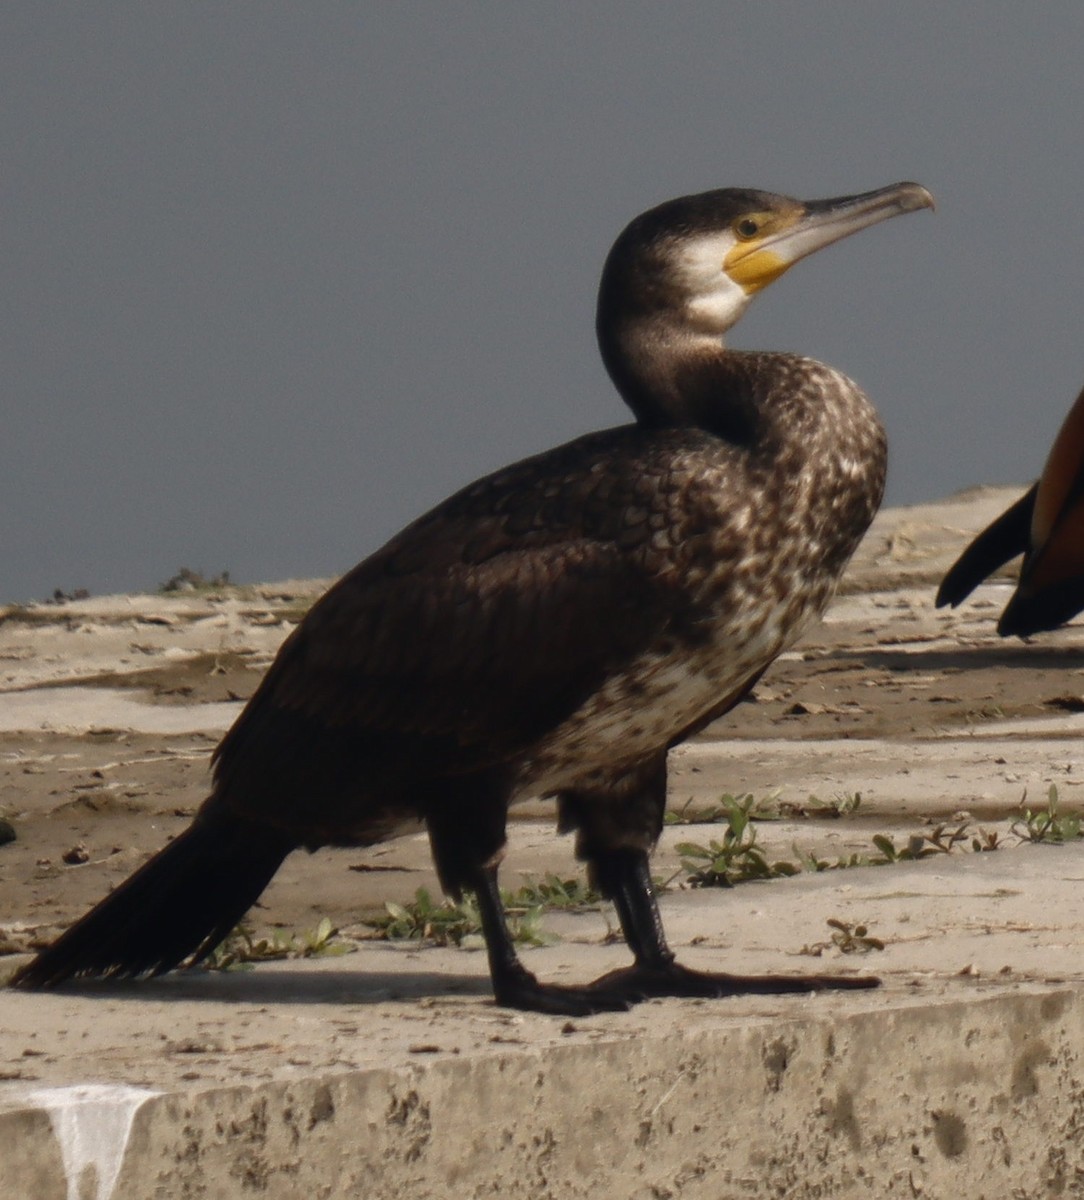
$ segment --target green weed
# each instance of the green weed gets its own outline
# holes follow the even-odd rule
[[[709,824],[728,822],[731,808],[737,806],[748,811],[751,820],[771,821],[836,818],[855,813],[861,805],[861,793],[840,793],[826,801],[812,794],[804,801],[781,800],[781,788],[758,800],[751,792],[740,796],[728,793],[723,795],[717,805],[706,807],[694,807],[691,798],[682,805],[666,812],[664,820],[667,825]]]
[[[406,904],[385,902],[385,915],[370,922],[382,939],[427,941],[440,946],[457,946],[463,948],[478,948],[484,945],[480,916],[475,901],[469,896],[458,902],[447,900],[435,903],[426,888],[417,888],[414,900]],[[506,894],[505,914],[513,941],[518,944],[545,945],[550,939],[540,930],[541,906],[510,903]]]
[[[812,793],[805,802],[782,801],[779,806],[780,817],[787,819],[835,819],[856,813],[862,804],[861,793],[854,793],[838,793],[829,800],[823,800]]]
[[[892,838],[883,834],[874,836],[872,840],[874,845],[881,853],[870,860],[873,865],[906,861],[915,861],[941,853],[947,854],[965,845],[971,836],[969,824],[965,822],[953,829],[943,824],[938,824],[929,832],[909,835],[905,846],[897,849]]]
[[[602,897],[582,879],[562,879],[551,872],[540,879],[529,881],[513,892],[502,893],[505,903],[514,908],[531,908],[554,909],[564,911],[584,911],[596,909],[602,904]]]
[[[255,937],[247,926],[239,923],[203,962],[209,969],[220,970],[242,969],[256,962],[281,959],[340,955],[353,952],[355,946],[337,939],[337,931],[328,918],[323,918],[314,929],[298,934],[276,930],[265,936]]]
[[[963,822],[955,824],[940,823],[923,832],[912,834],[898,847],[893,836],[881,833],[872,837],[874,854],[853,853],[832,861],[793,845],[795,861],[769,862],[757,843],[753,821],[765,819],[766,814],[750,793],[738,800],[729,795],[722,797],[722,809],[728,826],[721,841],[713,840],[706,844],[683,841],[675,847],[690,886],[730,886],[747,880],[776,878],[793,874],[916,861],[934,856],[969,850],[976,853],[993,852],[1003,847],[1002,834]],[[1050,786],[1045,811],[1025,810],[1009,831],[1021,842],[1060,844],[1084,836],[1081,816],[1059,811],[1057,788]],[[808,807],[797,810],[784,803],[779,809],[789,816],[841,815],[855,811],[862,801],[859,793],[839,795],[827,806],[811,795]]]
[[[727,795],[723,799],[727,825],[722,840],[711,840],[707,846],[694,842],[679,843],[675,848],[681,859],[683,869],[688,872],[688,882],[694,886],[729,886],[752,879],[767,879],[800,873],[801,867],[789,862],[770,863],[757,845],[757,832],[753,823],[754,797],[750,794],[739,800]]]
[[[1022,842],[1039,843],[1045,842],[1059,844],[1074,840],[1081,836],[1081,817],[1075,814],[1060,814],[1058,807],[1058,794],[1056,785],[1051,784],[1048,791],[1046,811],[1035,812],[1025,808],[1023,816],[1012,824],[1011,830]],[[1020,802],[1023,807],[1027,795],[1026,790]]]
[[[845,954],[862,954],[885,949],[884,941],[870,934],[866,924],[851,924],[835,918],[829,918],[826,923],[832,930],[829,940],[804,945],[800,953],[819,957],[826,950],[834,946]]]
[[[751,814],[755,811],[758,817],[764,819],[767,812],[766,806],[776,799],[779,793],[775,792],[763,802],[758,802],[751,792],[738,797],[728,793],[721,796],[719,803],[710,807],[694,808],[691,798],[678,808],[667,810],[664,817],[664,824],[671,825],[712,824],[727,820],[730,809],[735,806],[740,807]]]

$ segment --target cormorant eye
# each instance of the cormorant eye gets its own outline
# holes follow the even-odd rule
[[[743,239],[750,239],[758,234],[760,227],[756,219],[750,217],[746,217],[738,220],[735,225],[735,230],[738,236]]]

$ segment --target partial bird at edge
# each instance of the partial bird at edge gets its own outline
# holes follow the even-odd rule
[[[936,597],[936,607],[958,606],[977,586],[1017,556],[1024,556],[1016,586],[997,624],[998,635],[1025,637],[1056,629],[1084,610],[1084,392],[1080,393],[1057,434],[1039,480],[1012,505],[972,540],[943,578]]]

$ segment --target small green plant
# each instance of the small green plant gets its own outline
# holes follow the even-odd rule
[[[835,918],[829,918],[826,923],[832,930],[830,940],[818,942],[803,947],[801,953],[819,957],[827,949],[833,946],[845,954],[862,954],[885,949],[885,943],[880,939],[870,934],[866,924],[851,924]]]
[[[665,825],[713,824],[727,820],[730,806],[737,805],[745,808],[751,814],[757,809],[757,816],[761,816],[760,807],[751,792],[740,797],[727,793],[722,795],[718,804],[707,807],[694,808],[692,797],[678,808],[667,810],[664,817]],[[769,799],[775,799],[777,792]]]
[[[717,805],[706,807],[693,807],[692,797],[683,804],[666,812],[664,820],[667,825],[711,824],[728,821],[731,807],[736,805],[748,811],[751,820],[770,821],[835,818],[855,813],[862,803],[861,793],[838,793],[830,799],[824,800],[812,794],[804,801],[781,800],[782,789],[777,790],[758,800],[750,792],[740,796],[728,793],[724,794]]]
[[[1057,786],[1052,784],[1048,789],[1046,810],[1037,812],[1025,808],[1023,816],[1012,824],[1011,831],[1023,842],[1040,843],[1044,842],[1060,844],[1081,837],[1081,818],[1077,814],[1060,814]],[[1026,790],[1020,801],[1022,808],[1027,798]]]
[[[337,931],[328,918],[323,918],[314,929],[298,934],[276,930],[265,936],[255,937],[247,926],[239,923],[204,961],[204,965],[213,970],[231,970],[242,969],[256,962],[280,959],[340,955],[353,952],[355,948],[348,943],[336,940]]]
[[[830,940],[844,953],[867,953],[874,950],[884,950],[885,944],[882,940],[869,934],[866,924],[850,924],[831,917],[826,923],[833,929]]]
[[[857,853],[853,853],[849,856],[837,858],[834,862],[827,859],[818,858],[814,852],[801,850],[796,844],[792,848],[802,869],[811,873],[860,867],[874,865],[873,861],[868,856]]]
[[[503,894],[506,905],[516,909],[524,907],[568,911],[584,911],[599,908],[603,897],[582,879],[563,879],[550,872],[540,879],[528,881],[515,891]]]
[[[897,850],[893,836],[884,834],[873,835],[872,842],[880,854],[870,860],[872,864],[878,865],[916,859],[922,857],[929,856],[935,852],[931,849],[922,852],[922,839],[920,835],[912,835],[908,841],[908,846]]]
[[[479,912],[473,898],[465,897],[460,903],[447,900],[435,904],[426,888],[417,888],[413,902],[404,905],[385,901],[385,915],[370,922],[382,939],[427,941],[442,946],[457,946],[465,949],[481,947],[484,943]],[[541,907],[509,903],[506,895],[505,914],[513,940],[518,944],[545,945],[549,939],[540,929]]]
[[[405,904],[389,901],[384,904],[386,915],[371,922],[382,937],[388,940],[425,940],[440,945],[460,945],[465,938],[481,935],[481,925],[477,907],[471,898],[465,897],[459,904],[446,901],[435,903],[426,888],[417,888],[413,902]]]
[[[917,861],[938,855],[967,851],[981,853],[997,851],[1005,845],[1002,834],[963,822],[953,824],[939,823],[922,832],[909,835],[899,847],[892,835],[882,833],[872,836],[874,854],[853,853],[833,861],[793,846],[796,861],[769,862],[758,844],[753,821],[766,818],[751,793],[739,799],[727,795],[723,799],[727,826],[722,839],[706,843],[683,842],[676,846],[688,883],[694,886],[730,886],[747,880],[776,878],[805,871],[813,872]],[[1045,811],[1023,810],[1023,816],[1012,824],[1010,831],[1021,842],[1060,844],[1084,836],[1081,816],[1059,811],[1057,787],[1050,786]],[[855,810],[862,801],[859,793],[837,796],[830,806],[810,796],[810,806],[789,815],[838,815]]]
[[[977,832],[973,833],[971,843],[972,850],[977,853],[995,851],[1001,848],[1000,836],[997,830],[992,831],[980,828]]]
[[[707,846],[693,842],[679,843],[676,848],[691,885],[700,887],[715,886],[732,886],[736,883],[754,879],[765,879],[800,873],[801,867],[789,861],[770,863],[756,844],[757,836],[752,820],[755,801],[751,793],[740,800],[724,796],[727,825],[721,841],[712,839]]]
[[[942,853],[947,854],[967,844],[970,836],[970,826],[965,822],[954,828],[941,824],[934,826],[929,832],[909,835],[905,846],[897,849],[892,838],[887,835],[875,835],[872,840],[881,855],[870,860],[873,865],[906,861],[914,861]]]
[[[829,800],[823,800],[812,793],[804,803],[787,801],[781,802],[779,806],[779,814],[788,819],[820,819],[827,818],[834,819],[857,812],[862,802],[861,793],[838,793]]]

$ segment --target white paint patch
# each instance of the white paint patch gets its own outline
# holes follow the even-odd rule
[[[94,1167],[96,1183],[95,1200],[109,1200],[120,1172],[136,1112],[149,1099],[162,1093],[123,1085],[87,1084],[63,1087],[36,1089],[28,1093],[27,1100],[47,1111],[60,1148],[67,1184],[67,1200],[85,1200],[81,1184],[87,1167]]]

